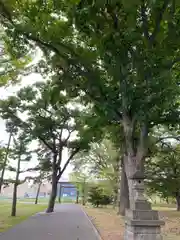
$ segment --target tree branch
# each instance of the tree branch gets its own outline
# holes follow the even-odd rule
[[[41,169],[38,165],[37,167],[31,168],[29,168],[25,170],[19,171],[19,173],[22,173],[34,171],[39,171]]]
[[[168,4],[169,4],[170,0],[164,0],[164,2],[162,8],[157,10],[157,15],[156,17],[154,30],[151,36],[150,35],[150,40],[152,46],[153,44],[155,39],[160,29],[160,25],[163,18],[164,13],[167,8]]]
[[[162,137],[158,139],[155,143],[156,144],[165,140],[170,139],[174,139],[178,141],[180,141],[180,136],[165,136],[167,137]]]
[[[142,24],[143,30],[144,35],[149,42],[150,38],[148,30],[148,24],[146,12],[147,10],[145,3],[145,0],[142,0],[141,11]]]
[[[12,23],[14,23],[12,21],[12,17],[9,11],[5,5],[2,0],[0,0],[0,14],[6,19]]]
[[[13,113],[9,111],[8,113],[14,118],[19,121],[20,121],[20,123],[24,125],[24,126],[30,130],[31,134],[32,134],[36,137],[40,139],[38,140],[41,140],[49,149],[53,151],[53,147],[48,144],[45,139],[38,134],[33,134],[33,131],[29,124],[25,122]]]
[[[141,168],[141,165],[143,164],[141,164],[143,160],[146,155],[147,149],[146,150],[147,146],[145,145],[147,145],[148,129],[147,124],[145,123],[143,123],[141,127],[140,133],[140,137],[139,144],[137,150],[137,166]]]
[[[81,147],[77,148],[72,152],[72,153],[66,162],[59,175],[57,176],[60,178],[66,169],[73,157],[79,152],[80,148]]]
[[[173,60],[168,62],[164,67],[166,68],[164,69],[170,70],[174,65],[175,64],[180,62],[180,56],[177,57]]]

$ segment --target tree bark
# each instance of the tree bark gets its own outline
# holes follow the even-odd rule
[[[59,178],[57,176],[57,172],[55,171],[52,175],[52,189],[49,201],[47,210],[45,211],[48,213],[50,213],[54,211],[54,207],[57,194],[57,186]]]
[[[133,180],[131,178],[134,173],[138,170],[144,172],[144,161],[146,154],[147,151],[148,129],[146,122],[136,122],[136,118],[135,117],[131,117],[131,119],[124,111],[123,118],[123,124],[125,140],[125,154],[124,161],[125,171],[127,178],[129,192],[130,208],[134,206],[134,201]],[[138,128],[139,134],[137,138],[136,128]]]
[[[79,204],[79,190],[77,190],[76,200],[76,204]]]
[[[17,192],[19,177],[20,170],[21,156],[19,156],[17,168],[16,175],[16,179],[14,184],[13,195],[12,207],[11,216],[14,216],[12,217],[16,216],[16,212],[17,200]]]
[[[82,203],[84,207],[86,204],[86,182],[84,180],[83,185],[83,196]]]
[[[114,189],[114,195],[113,199],[114,197],[113,202],[113,209],[115,209],[117,205],[118,196],[118,192],[117,189]]]
[[[177,211],[180,211],[180,194],[177,194],[176,197]]]
[[[41,180],[38,186],[36,197],[35,202],[35,204],[38,204],[38,201],[40,190],[42,184]]]
[[[61,198],[62,190],[62,186],[60,185],[59,191],[58,202],[61,203]]]
[[[11,140],[12,136],[12,132],[10,132],[8,143],[6,150],[6,153],[4,161],[2,170],[0,180],[0,192],[1,194],[3,184],[5,171],[7,163],[9,151]]]
[[[125,216],[125,209],[128,209],[130,207],[129,196],[128,182],[125,170],[124,161],[124,159],[122,159],[121,169],[121,173],[120,190],[120,196],[119,207],[118,214],[123,215],[121,216]]]
[[[16,212],[17,200],[17,190],[18,184],[16,183],[14,183],[13,195],[12,208],[11,215],[12,217],[16,216]]]

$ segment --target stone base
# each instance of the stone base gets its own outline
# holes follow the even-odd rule
[[[160,227],[142,226],[130,226],[126,225],[125,231],[124,240],[161,240],[163,239],[160,232]]]

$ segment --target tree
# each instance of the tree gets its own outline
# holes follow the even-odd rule
[[[82,200],[82,204],[85,205],[86,205],[87,197],[88,190],[90,182],[93,179],[88,175],[90,174],[84,173],[85,172],[79,170],[79,171],[77,170],[75,171],[73,171],[70,175],[70,180],[71,180],[73,184],[75,184],[77,191],[77,196],[76,203],[79,203],[79,196],[80,196]],[[81,167],[83,166],[82,164]]]
[[[0,29],[0,68],[1,66],[0,73],[0,86],[4,86],[4,85],[17,83],[20,79],[22,75],[26,75],[29,71],[29,69],[28,65],[31,61],[31,57],[30,56],[32,53],[32,51],[30,52],[25,56],[25,54],[19,51],[16,51],[12,49],[13,42],[12,38],[10,41],[7,36],[4,28],[1,24]],[[2,6],[0,2],[0,11]]]
[[[122,126],[124,141],[123,147],[124,155],[124,165],[129,187],[129,197],[133,200],[133,194],[131,176],[138,168],[142,169],[147,154],[149,133],[159,124],[169,124],[179,122],[179,114],[177,110],[179,106],[177,99],[179,95],[179,41],[179,4],[173,0],[145,1],[136,0],[131,2],[119,1],[113,1],[109,4],[105,1],[80,1],[58,2],[47,1],[42,5],[42,1],[37,1],[30,4],[23,1],[6,3],[1,0],[4,8],[1,14],[5,23],[9,25],[9,37],[15,31],[18,37],[22,37],[19,45],[27,45],[32,42],[36,44],[43,50],[46,57],[45,65],[54,70],[58,89],[65,88],[69,95],[79,95],[83,101],[93,103],[95,115],[100,116],[107,122],[113,121]]]
[[[50,165],[51,159],[51,155],[50,157],[47,153],[46,155],[43,150],[39,149],[38,149],[34,152],[36,152],[39,164],[37,167],[38,170],[40,171],[38,176],[34,178],[34,184],[36,184],[38,185],[37,190],[35,202],[35,204],[38,204],[38,200],[41,187],[43,181],[50,181],[51,177],[51,163]]]
[[[11,158],[12,158],[17,162],[17,166],[15,168],[11,166],[9,166],[9,170],[15,172],[16,174],[15,180],[11,182],[15,183],[14,184],[13,194],[12,207],[11,216],[16,216],[17,195],[17,191],[18,185],[19,185],[26,181],[26,177],[22,182],[19,178],[20,174],[25,172],[28,170],[21,170],[21,166],[22,162],[26,162],[31,160],[31,155],[27,148],[29,141],[29,140],[24,133],[19,133],[19,137],[18,135],[17,138],[14,138],[12,151],[11,152]]]
[[[37,192],[36,193],[35,204],[38,204],[39,195],[41,187],[43,183],[43,180],[47,181],[47,177],[45,173],[41,171],[39,175],[36,177],[35,176],[34,183],[35,184],[37,184]]]
[[[2,174],[3,176],[4,174],[5,168],[4,164],[5,160],[4,161],[5,157],[5,148],[6,147],[2,146],[0,148],[0,167],[1,177],[0,182],[1,184],[1,178],[2,180],[2,184],[3,182],[4,176],[2,178]],[[1,187],[0,189],[1,191]]]
[[[117,200],[118,188],[119,168],[119,164],[120,160],[118,151],[113,144],[109,139],[104,139],[99,143],[95,143],[95,142],[91,144],[91,147],[88,152],[81,152],[77,154],[72,163],[73,163],[75,169],[77,170],[83,167],[87,171],[89,175],[93,175],[96,179],[107,180],[106,185],[112,190],[114,197],[114,203],[116,204]]]
[[[109,205],[112,201],[112,197],[108,195],[104,191],[104,189],[100,186],[95,186],[91,188],[89,192],[89,202],[92,203],[93,206],[98,207],[100,206],[98,205]]]
[[[5,171],[7,165],[8,157],[9,154],[11,141],[13,133],[13,128],[10,130],[8,142],[6,149],[7,150],[3,149],[2,156],[3,154],[2,159],[3,159],[2,168],[0,180],[0,194],[2,189],[4,177]],[[4,155],[3,153],[4,151]]]
[[[176,199],[177,207],[177,211],[180,211],[180,156],[179,158],[180,150],[179,145],[172,146],[167,144],[163,146],[151,161],[151,164],[147,164],[146,169],[146,173],[148,178],[147,182],[148,192],[151,194],[155,193],[166,199],[169,197]]]
[[[12,96],[2,102],[1,107],[2,116],[5,118],[9,118],[21,128],[29,134],[34,140],[39,140],[41,149],[49,156],[51,156],[49,165],[52,171],[52,190],[47,211],[48,212],[52,212],[54,208],[54,205],[57,193],[57,183],[71,160],[80,149],[87,148],[91,137],[96,134],[88,134],[88,130],[83,130],[83,125],[81,125],[80,112],[75,108],[69,107],[70,100],[63,91],[59,93],[59,102],[54,103],[51,97],[51,82],[44,83],[42,82],[34,85],[34,86],[21,89],[17,94],[17,96]],[[64,165],[62,165],[62,153],[66,147],[69,151],[69,155]],[[24,121],[20,116],[21,111],[28,117]],[[82,133],[83,139],[78,135],[80,129],[82,129]],[[83,118],[83,114],[81,112],[81,118]],[[74,141],[72,137],[74,133]]]

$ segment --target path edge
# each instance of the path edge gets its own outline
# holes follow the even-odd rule
[[[101,236],[100,232],[93,222],[92,222],[90,218],[81,205],[81,209],[84,214],[85,215],[87,219],[94,231],[96,236],[98,239],[99,240],[103,240],[102,236]]]

